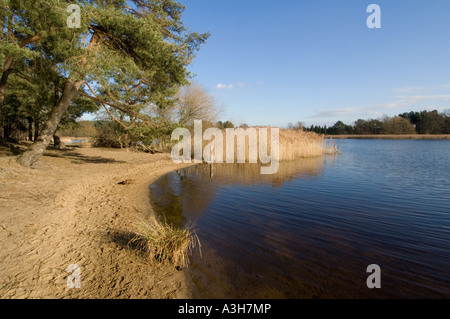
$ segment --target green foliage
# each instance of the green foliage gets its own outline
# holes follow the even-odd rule
[[[216,123],[217,128],[224,130],[223,129],[231,128],[234,128],[235,127],[233,123],[229,121],[224,122],[220,121]]]
[[[168,123],[164,125],[156,127],[154,126],[137,126],[131,129],[130,130],[130,134],[135,141],[141,141],[146,145],[150,145],[153,143],[159,144],[163,143],[167,143],[167,139],[170,138],[171,134],[177,127],[177,125]]]
[[[416,112],[404,113],[399,116],[410,121],[414,125],[416,129],[419,134],[450,134],[450,114],[446,113],[440,113],[436,110],[432,111],[428,111]]]
[[[186,84],[189,74],[186,67],[191,61],[198,46],[206,40],[209,34],[186,33],[186,29],[180,19],[185,8],[172,0],[164,1],[131,1],[136,7],[138,11],[128,8],[125,1],[93,8],[91,17],[94,21],[89,27],[89,31],[92,36],[98,38],[100,48],[95,56],[95,66],[88,70],[88,79],[95,92],[91,90],[87,92],[90,96],[100,98],[106,105],[114,107],[124,112],[136,117],[147,103],[152,103],[164,105],[176,94],[179,87]]]
[[[325,130],[321,130],[320,133],[324,134],[324,133],[340,135],[345,134],[352,134],[353,132],[353,128],[350,126],[345,124],[341,121],[338,121],[334,126],[330,128],[326,131]]]
[[[63,137],[69,137],[90,138],[96,138],[99,133],[95,126],[95,122],[91,121],[80,121],[78,122],[70,122],[63,126],[59,129],[56,135]]]
[[[21,61],[14,62],[17,67],[22,62],[21,68],[23,72],[13,72],[9,77],[3,110],[5,131],[5,137],[15,139],[20,136],[26,136],[16,130],[26,131],[32,129],[32,126],[16,125],[27,121],[33,124],[37,130],[47,119],[54,105],[57,103],[63,89],[63,80],[50,65],[46,65],[44,60],[38,58],[31,62]],[[61,120],[60,125],[62,127],[74,122],[85,113],[95,112],[99,109],[99,104],[83,96],[76,96],[72,101],[67,112]]]
[[[95,123],[100,135],[98,139],[124,147],[140,141],[149,144],[158,139],[164,143],[176,124],[157,118],[151,118],[143,113],[149,104],[162,109],[171,106],[180,87],[187,84],[190,77],[187,67],[191,62],[200,46],[209,37],[209,33],[188,32],[181,19],[185,7],[173,0],[86,0],[77,2],[81,9],[81,28],[67,28],[67,8],[69,3],[64,0],[38,0],[32,1],[0,0],[0,67],[7,61],[12,61],[11,69],[1,71],[10,72],[4,108],[0,105],[1,113],[7,115],[6,124],[16,123],[23,124],[27,121],[35,125],[36,132],[50,117],[62,98],[67,81],[85,83],[79,90],[78,95],[72,99],[65,115],[56,119],[62,130],[70,128],[78,117],[87,112],[95,112],[101,105],[114,121]],[[25,125],[21,125],[19,129],[24,130]]]
[[[327,126],[321,127],[323,126],[312,125],[308,128],[304,128],[303,125],[301,127],[297,125],[297,130],[304,130],[308,132],[314,132],[318,134],[323,134],[342,135],[353,134],[353,127],[349,125],[344,124],[342,121],[339,121],[331,127],[327,129]]]
[[[124,136],[124,132],[118,124],[108,120],[101,120],[94,122],[94,126],[97,132],[94,138],[93,146],[96,147],[120,148],[124,145],[120,143],[122,142]]]
[[[374,119],[366,120],[365,120],[360,119],[355,122],[354,127],[354,133],[360,135],[371,135],[382,134],[383,132],[383,123],[379,120]]]

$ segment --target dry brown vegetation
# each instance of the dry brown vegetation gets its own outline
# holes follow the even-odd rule
[[[180,269],[187,267],[189,263],[189,255],[196,246],[200,249],[201,244],[192,224],[189,224],[180,229],[166,222],[159,222],[156,218],[152,218],[147,221],[141,222],[138,228],[138,234],[129,242],[136,245],[149,256],[150,261],[156,261],[164,265],[173,266]]]
[[[338,150],[335,142],[331,139],[326,138],[324,135],[320,135],[313,132],[306,132],[301,130],[285,129],[279,129],[279,161],[290,161],[302,158],[318,157],[319,156],[336,154]],[[272,146],[271,143],[271,129],[268,127],[267,134],[267,140],[261,140],[259,127],[255,128],[256,134],[250,139],[250,135],[245,137],[245,159],[247,163],[250,162],[250,149],[251,139],[255,140],[256,150],[254,153],[258,157],[260,143],[267,143],[267,149],[270,156]],[[227,136],[226,130],[222,130],[223,140],[223,162],[226,162],[227,150],[226,142]],[[238,139],[235,137],[234,150],[234,159],[236,164],[238,157]],[[210,145],[210,141],[203,141],[203,151]],[[192,133],[192,154],[194,154],[194,136]],[[216,151],[213,151],[213,155],[217,155]],[[245,132],[249,132],[247,128]]]
[[[280,131],[280,161],[289,161],[301,158],[315,157],[325,155],[335,154],[337,150],[336,144],[331,140],[326,139],[323,135],[319,135],[312,132],[305,132],[301,130],[288,130],[284,129]]]

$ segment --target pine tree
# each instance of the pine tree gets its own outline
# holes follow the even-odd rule
[[[187,66],[192,60],[199,47],[207,38],[209,34],[188,33],[181,20],[184,7],[172,0],[144,0],[122,1],[113,0],[93,1],[80,1],[81,13],[80,28],[69,29],[67,25],[67,2],[58,0],[46,1],[48,10],[59,14],[47,14],[52,20],[43,24],[36,17],[36,5],[31,2],[19,13],[30,22],[26,24],[38,33],[39,39],[32,48],[33,53],[55,66],[64,82],[58,103],[52,109],[49,118],[45,122],[38,140],[23,154],[19,157],[18,162],[25,166],[30,166],[38,160],[48,146],[61,120],[76,96],[81,95],[100,104],[112,115],[111,109],[118,110],[134,118],[139,117],[141,109],[148,103],[162,103],[177,92],[178,87],[187,84],[189,76]],[[18,52],[18,58],[23,58],[23,54]]]

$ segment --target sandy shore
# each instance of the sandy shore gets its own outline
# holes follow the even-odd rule
[[[183,271],[178,271],[172,268],[154,265],[127,244],[136,231],[136,224],[153,213],[148,199],[149,185],[160,176],[183,166],[173,164],[168,154],[154,155],[116,150],[85,148],[76,148],[63,151],[49,150],[35,169],[28,169],[17,165],[10,151],[2,147],[0,154],[0,298],[190,298]],[[67,266],[77,264],[81,270],[81,289],[71,289],[67,287]],[[133,181],[124,185],[117,184],[125,180]]]

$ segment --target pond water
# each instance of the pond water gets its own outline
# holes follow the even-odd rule
[[[202,245],[200,254],[197,249],[192,253],[190,266],[186,271],[194,296],[198,298],[432,298],[450,298],[450,141],[406,140],[338,140],[340,155],[281,163],[279,171],[276,175],[261,175],[257,165],[219,164],[194,166],[165,175],[150,187],[152,205],[156,212],[178,227],[193,221]],[[371,263],[381,267],[381,289],[368,289],[366,281],[371,274],[366,272]]]

